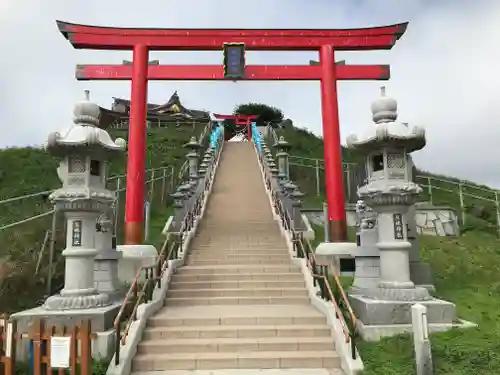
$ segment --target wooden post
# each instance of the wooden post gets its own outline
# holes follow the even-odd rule
[[[42,375],[42,341],[43,329],[44,329],[42,321],[39,319],[35,319],[31,327],[30,326],[29,338],[33,343],[33,375]]]
[[[91,375],[91,362],[92,358],[91,353],[91,326],[89,320],[84,320],[80,325],[78,331],[80,347],[80,375]]]

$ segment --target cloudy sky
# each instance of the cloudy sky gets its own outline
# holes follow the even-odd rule
[[[58,33],[55,19],[76,23],[115,26],[170,27],[315,28],[345,28],[375,26],[410,21],[408,31],[392,51],[353,52],[338,54],[336,58],[359,64],[390,63],[392,68],[392,78],[387,84],[387,93],[399,100],[400,120],[427,128],[428,146],[414,156],[420,168],[500,187],[500,27],[500,0],[324,0],[182,0],[93,0],[79,1],[57,0],[0,0],[0,123],[3,129],[0,146],[36,145],[44,142],[49,132],[67,127],[70,122],[73,103],[81,98],[84,89],[91,89],[91,98],[102,106],[109,107],[113,96],[130,97],[130,84],[126,82],[75,82],[74,69],[76,63],[120,63],[122,59],[131,59],[131,52],[117,52],[76,50]],[[186,106],[221,113],[230,112],[236,104],[251,101],[262,102],[280,107],[297,125],[321,135],[321,120],[319,82],[167,82],[161,81],[149,83],[149,101],[161,103],[177,90]],[[344,82],[339,84],[342,139],[371,125],[370,103],[378,94],[380,82]],[[309,52],[248,52],[248,64],[307,64],[308,60],[317,58],[317,54]],[[151,58],[166,64],[179,63],[218,64],[221,60],[221,53],[205,52],[151,52]]]

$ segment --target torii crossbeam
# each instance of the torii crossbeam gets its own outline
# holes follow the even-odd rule
[[[243,115],[241,114],[231,115],[215,114],[214,112],[213,116],[218,120],[224,120],[229,119],[234,120],[235,124],[238,125],[242,125],[246,126],[247,130],[247,139],[250,141],[252,138],[251,126],[251,122],[256,120],[259,116],[257,115]]]
[[[133,50],[132,65],[78,65],[77,70],[77,80],[132,80],[132,87],[129,135],[129,150],[127,166],[126,209],[126,244],[141,244],[144,216],[143,204],[144,186],[147,80],[233,80],[225,76],[223,67],[215,65],[182,66],[176,65],[156,65],[148,64],[149,51],[160,50],[222,51],[226,42],[244,45],[244,50],[266,50],[273,51],[296,50],[319,51],[319,63],[308,66],[245,66],[244,73],[238,78],[245,80],[320,80],[322,108],[326,194],[330,239],[337,242],[346,240],[347,236],[339,123],[337,85],[337,80],[383,80],[389,78],[389,67],[385,65],[339,65],[335,63],[334,51],[375,50],[390,50],[407,29],[407,23],[379,27],[350,29],[159,29],[102,27],[74,24],[58,21],[59,30],[74,47],[80,49],[119,50]]]
[[[202,81],[219,80],[224,80],[224,69],[222,65],[148,65],[147,74],[147,80],[198,80]],[[245,67],[245,76],[239,80],[263,80],[267,81],[280,80],[300,81],[321,79],[321,66],[317,65],[310,66],[304,65],[250,65]],[[88,65],[77,65],[75,77],[79,80],[131,80],[133,76],[133,69],[131,65]],[[388,80],[390,76],[390,65],[337,65],[337,80]]]

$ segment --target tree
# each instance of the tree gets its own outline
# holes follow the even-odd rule
[[[238,115],[258,115],[256,122],[258,126],[262,126],[266,125],[270,122],[273,126],[277,126],[284,118],[283,112],[279,109],[275,107],[260,103],[248,103],[246,104],[240,104],[234,109],[233,114]]]

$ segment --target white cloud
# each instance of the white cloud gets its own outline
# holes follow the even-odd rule
[[[500,75],[498,64],[500,52],[496,45],[500,37],[500,2],[455,0],[406,2],[395,0],[290,0],[216,1],[186,0],[182,2],[151,0],[128,2],[117,0],[74,2],[59,0],[0,0],[0,31],[2,46],[0,65],[0,120],[4,130],[0,145],[21,145],[42,143],[50,131],[66,127],[71,119],[72,104],[81,97],[83,89],[90,87],[93,99],[103,106],[109,106],[112,96],[129,96],[130,84],[125,82],[75,82],[74,67],[76,63],[118,63],[124,58],[131,58],[130,53],[74,50],[59,33],[55,25],[56,18],[77,23],[123,26],[180,27],[213,27],[328,28],[361,27],[410,21],[409,30],[392,51],[342,53],[337,58],[346,58],[349,63],[391,63],[392,78],[388,85],[388,93],[399,99],[401,120],[425,126],[428,132],[428,146],[414,157],[420,168],[491,184],[500,187],[500,174],[494,175],[500,160],[500,127],[495,124],[500,117],[499,108]],[[319,83],[244,82],[235,84],[224,82],[151,82],[149,93],[150,101],[165,101],[176,88],[187,106],[210,109],[216,112],[230,112],[238,102],[259,101],[280,107],[297,125],[307,127],[317,133],[321,132]],[[379,82],[342,82],[339,86],[342,138],[371,124],[369,105],[378,94]],[[313,53],[256,53],[249,53],[249,63],[269,64],[304,63],[317,55]],[[164,63],[219,63],[220,53],[152,53],[150,58],[158,58]]]

